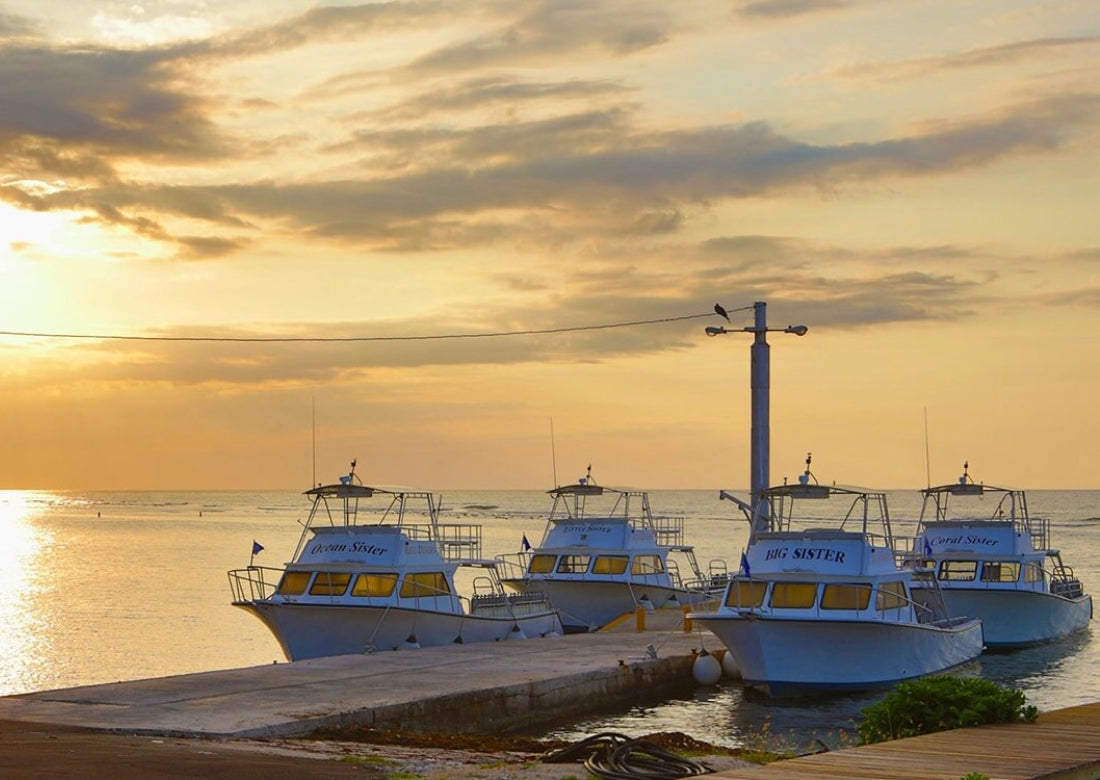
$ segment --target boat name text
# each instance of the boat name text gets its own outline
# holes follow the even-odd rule
[[[788,547],[781,547],[767,550],[765,560],[781,559],[810,560],[816,560],[845,563],[845,552],[829,548],[811,547],[795,547],[792,552]]]
[[[382,556],[388,553],[388,548],[357,541],[350,544],[341,543],[339,544],[329,544],[317,543],[312,546],[309,551],[312,554],[320,554],[338,552],[350,552],[378,556]]]
[[[930,539],[930,543],[934,545],[959,545],[982,546],[997,546],[998,541],[987,537],[960,534],[960,535],[949,537],[935,537]]]

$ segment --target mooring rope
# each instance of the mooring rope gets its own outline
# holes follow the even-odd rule
[[[589,737],[572,745],[544,754],[541,760],[545,763],[582,762],[588,772],[605,780],[671,780],[708,774],[713,771],[701,763],[677,755],[646,741],[611,732],[603,732]]]

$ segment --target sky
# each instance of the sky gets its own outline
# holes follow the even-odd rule
[[[586,473],[603,484],[658,489],[745,489],[749,484],[753,304],[762,301],[770,328],[770,481],[797,476],[809,451],[819,480],[899,490],[956,480],[965,460],[975,481],[1028,489],[1100,488],[1100,11],[1093,0],[437,0],[338,4],[274,0],[120,2],[0,0],[0,489],[304,489],[344,473],[353,457],[363,481],[435,489],[549,489]],[[781,332],[794,323],[809,327],[804,337]]]

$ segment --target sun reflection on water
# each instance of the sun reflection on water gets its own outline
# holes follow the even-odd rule
[[[39,608],[39,602],[49,589],[49,578],[43,575],[38,563],[44,551],[52,545],[52,533],[35,526],[35,519],[57,498],[50,494],[32,491],[0,490],[0,576],[0,653],[0,658],[6,659],[0,667],[0,693],[23,688],[28,680],[36,679],[44,662],[41,645],[45,634],[40,628],[44,618]]]

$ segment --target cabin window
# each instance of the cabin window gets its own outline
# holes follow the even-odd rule
[[[398,578],[396,573],[383,573],[379,574],[358,574],[350,595],[360,597],[389,597],[393,592]]]
[[[773,586],[770,604],[772,608],[808,608],[813,606],[816,597],[817,583],[781,582],[776,582]]]
[[[552,572],[557,559],[557,555],[537,554],[532,557],[527,571],[532,574],[547,574]]]
[[[347,589],[351,577],[350,573],[340,573],[318,572],[308,593],[313,596],[336,596],[343,595]]]
[[[1044,582],[1044,572],[1041,566],[1029,563],[1024,566],[1024,581],[1027,583]]]
[[[1014,583],[1019,579],[1020,565],[1018,562],[1000,561],[994,562],[985,562],[982,567],[981,578],[982,582]]]
[[[908,601],[904,583],[900,581],[884,582],[876,592],[876,610],[887,610],[898,609],[908,606]]]
[[[974,581],[977,571],[977,561],[964,561],[948,560],[941,563],[939,574],[939,579],[946,581]]]
[[[660,557],[656,555],[639,555],[634,558],[631,568],[632,575],[647,575],[658,574],[665,571]]]
[[[767,587],[765,582],[738,579],[733,581],[728,590],[725,605],[734,608],[758,608],[763,602]]]
[[[871,589],[869,585],[861,584],[831,584],[825,586],[820,604],[823,609],[854,610],[861,610],[866,609],[869,603]]]
[[[406,573],[403,580],[400,591],[400,598],[410,598],[444,596],[450,593],[447,581],[442,572],[418,572],[414,573]]]
[[[592,574],[613,575],[621,575],[625,573],[629,559],[627,556],[597,556],[593,564]]]
[[[587,555],[562,555],[557,566],[557,572],[565,574],[582,574],[587,572],[591,556]]]
[[[305,591],[307,585],[313,572],[297,571],[288,571],[284,573],[276,592],[278,595],[302,595]]]

